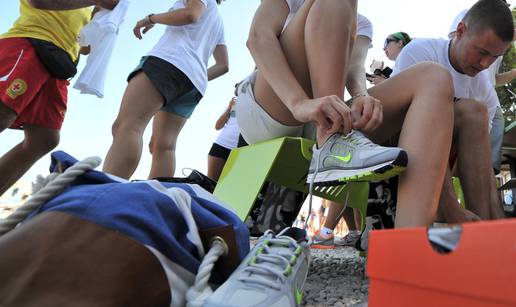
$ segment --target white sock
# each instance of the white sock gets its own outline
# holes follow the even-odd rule
[[[333,232],[333,230],[326,227],[322,227],[324,228],[320,229],[319,234],[324,237],[326,238],[330,236]]]

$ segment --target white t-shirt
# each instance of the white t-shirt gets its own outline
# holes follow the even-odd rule
[[[172,64],[184,73],[191,81],[197,90],[204,96],[207,86],[207,69],[208,61],[217,45],[225,45],[223,21],[218,11],[216,0],[199,0],[207,7],[197,22],[191,24],[180,26],[167,26],[165,32],[159,41],[147,55],[158,57]],[[170,11],[181,9],[186,7],[186,0],[177,0]]]
[[[238,142],[240,133],[240,130],[235,116],[232,115],[228,120],[219,134],[214,143],[231,150],[237,147]]]
[[[496,93],[489,79],[489,75],[487,71],[482,71],[474,77],[470,77],[455,70],[451,64],[449,58],[449,49],[450,41],[445,39],[416,39],[403,48],[397,59],[392,75],[393,76],[415,64],[427,61],[436,62],[446,67],[451,74],[453,80],[456,98],[473,99],[485,104],[487,108],[489,116],[489,129],[491,129],[492,123],[498,103]]]
[[[357,19],[357,36],[364,36],[368,38],[372,41],[373,37],[373,26],[369,19],[359,13],[358,12]],[[373,44],[370,44],[369,48],[372,48]]]

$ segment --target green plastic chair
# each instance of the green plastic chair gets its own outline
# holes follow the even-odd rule
[[[459,203],[462,208],[466,208],[466,206],[463,191],[461,186],[460,179],[457,177],[452,177],[452,181],[455,192]]]
[[[234,209],[237,215],[243,220],[247,218],[258,195],[264,183],[268,181],[308,194],[308,186],[305,182],[312,154],[311,149],[314,144],[312,140],[296,137],[283,137],[239,148],[233,149],[227,161],[214,191],[214,195]],[[346,202],[348,206],[358,209],[362,216],[362,227],[364,227],[366,214],[369,186],[368,182],[352,182],[342,186],[324,187],[314,187],[313,194],[322,198],[342,203]]]

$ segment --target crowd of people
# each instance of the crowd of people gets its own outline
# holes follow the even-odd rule
[[[386,38],[384,48],[387,57],[396,62],[392,70],[380,67],[370,74],[365,70],[365,60],[372,43],[374,21],[357,12],[357,0],[263,0],[256,11],[246,44],[255,62],[255,69],[243,80],[237,80],[233,97],[214,127],[223,130],[208,153],[208,176],[217,181],[232,148],[286,136],[311,138],[315,143],[306,182],[310,190],[315,186],[341,185],[351,181],[376,181],[370,190],[383,201],[385,194],[378,182],[397,175],[397,183],[389,179],[389,201],[395,202],[395,211],[389,208],[394,228],[429,226],[436,220],[453,223],[504,218],[503,206],[496,188],[495,173],[499,171],[503,118],[494,87],[514,79],[515,71],[499,73],[500,60],[515,39],[514,19],[505,0],[480,0],[457,17],[450,30],[449,38],[412,38],[405,32],[394,32]],[[152,135],[149,147],[152,157],[149,178],[174,177],[176,142],[181,129],[205,94],[209,81],[224,75],[230,69],[222,18],[217,8],[223,0],[177,0],[167,12],[148,15],[136,22],[132,32],[139,39],[158,24],[167,27],[160,40],[141,59],[129,76],[118,114],[112,126],[113,141],[103,164],[103,172],[128,180],[140,162],[145,127],[153,120]],[[0,132],[8,128],[23,129],[24,140],[0,158],[0,194],[4,193],[39,159],[58,145],[61,126],[66,112],[68,80],[75,75],[79,53],[88,54],[89,47],[80,48],[77,39],[81,30],[100,9],[113,10],[120,0],[20,0],[20,16],[9,30],[0,36]],[[332,248],[336,243],[333,235],[345,226],[340,218],[344,216],[349,231],[339,244],[355,246],[362,227],[358,213],[338,202],[325,202],[318,211],[299,218],[297,225],[310,224],[314,246]],[[460,178],[466,207],[459,205],[452,181],[453,176]],[[344,100],[345,90],[352,97]],[[211,57],[215,64],[207,65]],[[305,262],[304,279],[308,270]]]
[[[262,1],[255,15],[247,44],[257,68],[236,86],[234,96],[215,128],[223,131],[209,153],[209,176],[217,180],[231,148],[284,136],[304,136],[316,140],[307,181],[313,185],[339,184],[352,179],[373,180],[387,169],[395,175],[400,172],[397,201],[396,227],[427,226],[438,216],[452,223],[503,217],[500,201],[495,189],[493,168],[499,171],[500,108],[493,86],[512,79],[512,72],[503,78],[497,71],[501,57],[514,39],[514,22],[506,1],[479,1],[468,11],[461,12],[451,27],[449,39],[412,39],[406,32],[396,32],[386,37],[384,48],[387,57],[396,63],[392,72],[382,67],[371,74],[365,72],[365,59],[372,40],[373,22],[357,12],[356,1],[341,1],[286,0],[282,1]],[[139,162],[143,147],[142,132],[153,118],[152,136],[149,147],[153,159],[148,178],[173,177],[175,169],[175,148],[178,135],[206,91],[208,81],[220,77],[228,71],[228,58],[222,19],[217,9],[221,0],[191,0],[176,2],[168,12],[148,15],[136,23],[133,32],[139,38],[159,23],[168,27],[159,42],[147,53],[129,76],[118,115],[112,127],[113,142],[105,159],[103,171],[127,179],[131,177]],[[0,158],[0,193],[5,192],[35,161],[58,145],[60,129],[66,109],[68,79],[76,73],[75,62],[80,52],[87,53],[87,48],[80,49],[75,39],[92,15],[91,5],[112,10],[119,0],[57,2],[42,0],[20,0],[20,19],[0,38],[1,49],[0,115],[1,129],[13,128],[24,129],[25,139]],[[339,219],[342,205],[332,203],[320,239],[328,238]],[[458,206],[451,184],[452,173],[460,177],[468,209]],[[483,71],[491,67],[494,72],[494,84]],[[495,144],[497,149],[491,150],[489,132]],[[344,102],[345,89],[353,98]],[[215,58],[215,63],[208,68],[209,57]],[[375,86],[368,88],[367,79]]]

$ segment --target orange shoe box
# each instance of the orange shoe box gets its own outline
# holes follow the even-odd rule
[[[419,228],[372,231],[369,236],[369,247],[367,265],[367,272],[370,278],[369,299],[369,307],[408,306],[414,307],[431,306],[475,307],[498,306],[516,306],[516,219],[464,224],[460,240],[455,250],[447,254],[440,254],[433,250],[428,240],[426,228]]]

